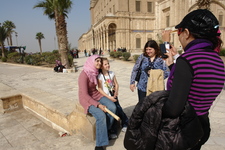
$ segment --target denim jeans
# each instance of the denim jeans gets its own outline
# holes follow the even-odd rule
[[[109,144],[108,135],[108,130],[110,130],[112,126],[114,119],[110,114],[106,113],[105,113],[100,109],[92,105],[91,105],[88,110],[88,112],[94,116],[96,120],[96,146],[105,146]],[[105,97],[103,97],[98,101],[103,105],[105,105],[108,109],[114,113],[116,113],[116,107],[114,103],[112,101]]]

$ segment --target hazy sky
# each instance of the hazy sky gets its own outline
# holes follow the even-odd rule
[[[40,52],[38,42],[35,37],[37,32],[43,32],[45,39],[42,39],[42,51],[51,51],[55,49],[58,49],[57,44],[57,40],[56,36],[54,20],[50,20],[47,16],[43,15],[43,8],[37,8],[33,9],[33,6],[37,4],[41,0],[1,0],[0,17],[0,24],[7,20],[11,21],[15,24],[16,28],[15,30],[18,34],[17,41],[14,33],[13,36],[13,45],[17,46],[27,46],[25,52]],[[90,13],[89,8],[90,4],[90,0],[72,0],[73,3],[71,11],[70,11],[66,20],[67,24],[68,38],[69,43],[71,43],[72,47],[78,47],[78,39],[83,33],[87,32],[90,27]],[[4,44],[7,46],[7,43]]]

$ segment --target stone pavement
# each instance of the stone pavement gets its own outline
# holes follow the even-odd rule
[[[0,114],[0,149],[15,150],[54,150],[58,149],[67,150],[94,150],[95,142],[88,139],[79,134],[72,135],[68,135],[64,137],[60,137],[58,132],[47,125],[41,120],[25,109],[22,109],[8,113]],[[87,57],[82,56],[76,60],[78,68],[78,72],[74,73],[55,73],[52,68],[48,68],[14,64],[2,63],[0,61],[0,97],[11,94],[8,91],[29,92],[29,89],[39,89],[65,99],[65,101],[57,102],[61,109],[63,109],[69,113],[74,110],[75,104],[78,100],[77,91],[78,88],[77,81],[78,76]],[[211,129],[212,127],[211,137],[202,149],[205,150],[225,150],[225,90],[223,90],[214,103],[210,113]],[[111,69],[115,72],[119,85],[119,100],[122,107],[124,108],[124,112],[130,117],[133,109],[137,102],[137,92],[130,92],[129,85],[130,74],[134,64],[133,62],[128,62],[110,59]],[[122,150],[124,149],[123,145],[124,133],[120,131],[118,139],[110,141],[110,145],[105,149],[110,150]],[[47,104],[50,99],[46,99]]]

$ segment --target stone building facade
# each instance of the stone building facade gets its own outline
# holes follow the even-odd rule
[[[89,51],[94,48],[98,49],[107,50],[113,50],[121,47],[126,49],[131,52],[138,52],[142,51],[145,44],[148,40],[153,39],[160,43],[161,41],[161,34],[162,30],[169,29],[174,29],[174,26],[178,24],[187,13],[194,10],[198,8],[196,0],[90,0],[91,27],[89,31],[80,36],[78,43],[79,44],[78,49],[81,50],[87,49],[85,50]],[[225,0],[208,0],[210,3],[210,9],[218,19],[220,23],[221,37],[224,42],[225,40],[225,18],[224,20],[225,12]],[[171,34],[171,41],[175,47],[180,47],[180,45],[176,31]]]

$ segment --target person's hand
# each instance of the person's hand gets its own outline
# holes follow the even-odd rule
[[[116,90],[113,97],[116,98],[118,97],[118,92]]]
[[[106,112],[106,109],[105,111],[106,106],[105,105],[99,104],[98,107],[100,109],[104,112]]]
[[[130,87],[130,89],[133,93],[136,87],[135,84],[131,84]]]
[[[162,40],[165,42],[170,42],[170,32],[171,34],[172,30],[163,30],[162,33]]]
[[[113,102],[116,102],[117,101],[116,97],[112,96],[111,95],[109,99]]]
[[[176,48],[172,45],[169,45],[172,47],[168,50],[171,52],[172,56],[174,56],[178,54],[178,52]]]

